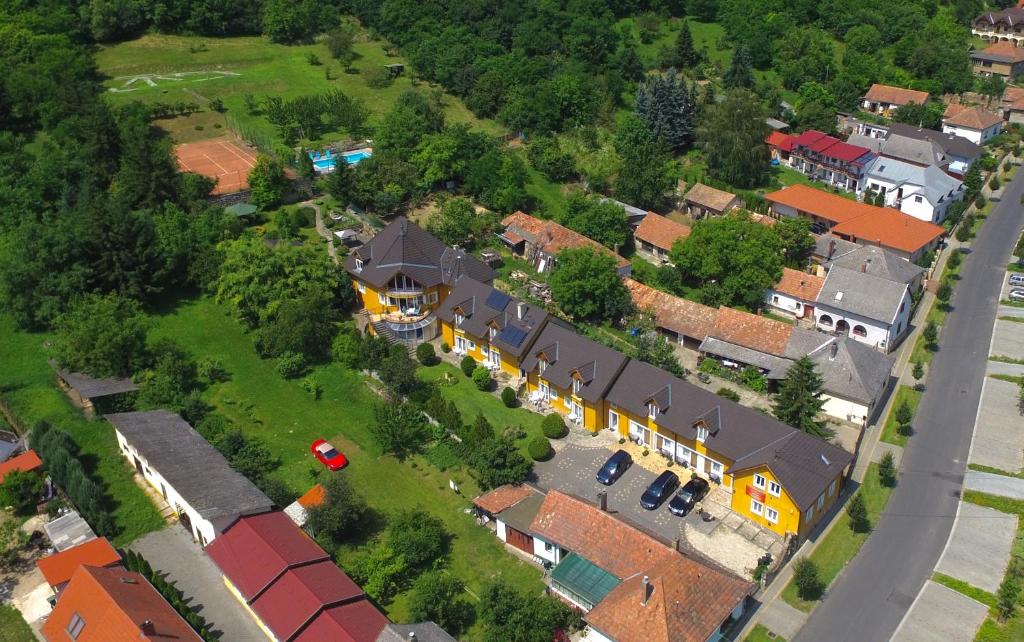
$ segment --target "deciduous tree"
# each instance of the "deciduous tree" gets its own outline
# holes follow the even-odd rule
[[[559,222],[569,228],[612,249],[617,249],[626,244],[629,231],[629,223],[623,207],[609,200],[593,195],[586,195],[580,191],[573,191],[567,200],[564,208],[558,217]]]
[[[307,526],[317,538],[324,537],[330,542],[338,543],[343,541],[361,527],[369,513],[369,509],[364,499],[351,485],[346,477],[338,475],[331,475],[321,482],[325,490],[323,502],[309,509]]]
[[[769,155],[763,142],[768,133],[765,110],[755,94],[746,90],[738,89],[727,92],[724,100],[706,107],[697,130],[698,144],[705,154],[709,176],[740,188],[751,188],[763,183],[769,168]]]
[[[567,249],[558,254],[555,267],[549,279],[552,295],[566,313],[577,319],[594,320],[616,320],[628,312],[631,306],[629,293],[618,274],[616,261],[613,257],[596,252],[590,248]]]
[[[375,421],[370,425],[370,430],[381,449],[401,460],[421,449],[427,438],[425,418],[420,410],[407,402],[380,403],[375,409]]]
[[[431,571],[420,576],[413,585],[408,604],[410,619],[414,621],[432,621],[453,636],[459,636],[473,619],[474,611],[473,606],[464,598],[465,587],[459,579],[443,571]]]
[[[248,176],[252,203],[260,208],[265,209],[279,202],[288,189],[288,181],[284,174],[283,167],[279,161],[268,156],[260,155]]]
[[[72,371],[84,372],[97,377],[126,377],[132,375],[142,364],[146,351],[146,337],[149,324],[140,307],[135,301],[116,295],[86,295],[74,301],[68,311],[57,320],[54,350],[57,361],[62,367]]]
[[[617,199],[644,208],[652,208],[661,204],[667,191],[672,187],[673,180],[670,169],[670,158],[667,146],[656,138],[639,115],[634,114],[625,118],[620,125],[616,135],[615,148],[621,160],[621,164],[615,187]]]

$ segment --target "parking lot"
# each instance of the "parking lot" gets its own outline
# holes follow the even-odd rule
[[[767,551],[777,555],[783,550],[777,537],[762,530],[720,505],[705,499],[706,509],[717,517],[714,521],[706,522],[693,511],[683,519],[668,511],[668,500],[653,512],[643,509],[638,502],[646,487],[656,478],[656,474],[635,463],[610,487],[596,482],[595,474],[613,451],[606,448],[590,448],[578,445],[570,445],[561,449],[548,461],[535,463],[533,483],[545,490],[558,490],[596,503],[599,491],[607,491],[607,509],[621,519],[657,536],[669,545],[678,537],[684,547],[705,556],[742,575],[748,575],[757,563],[757,559]],[[677,472],[683,484],[689,479],[688,471],[681,468]]]

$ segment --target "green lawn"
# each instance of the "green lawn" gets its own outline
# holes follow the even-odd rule
[[[844,510],[836,517],[834,527],[809,557],[817,564],[821,578],[826,586],[830,585],[837,575],[856,554],[870,533],[854,533],[849,526],[849,517]],[[879,480],[877,463],[869,466],[862,485],[857,492],[863,495],[871,523],[876,524],[893,489],[882,486]],[[783,590],[782,598],[791,605],[805,612],[810,612],[817,602],[802,599],[798,594],[795,583],[791,580]]]
[[[1021,479],[1024,479],[1024,472],[1011,472],[994,467],[973,463],[968,463],[968,469],[982,472],[986,472],[1004,476],[1013,477]]]
[[[42,419],[68,432],[80,449],[80,458],[88,472],[103,484],[114,503],[113,515],[119,532],[113,541],[119,547],[148,532],[160,529],[165,525],[152,503],[133,481],[133,471],[118,450],[113,428],[105,421],[87,421],[82,415],[55,386],[53,370],[48,365],[43,343],[52,337],[46,334],[33,334],[17,331],[11,319],[5,315],[0,316],[0,397],[9,404],[14,413],[26,427]]]
[[[205,298],[181,304],[172,312],[157,318],[153,335],[172,338],[196,356],[208,356],[220,359],[232,378],[206,392],[209,402],[219,411],[233,419],[246,433],[259,437],[284,463],[275,473],[296,491],[304,491],[312,482],[311,471],[321,470],[307,450],[314,439],[325,437],[348,456],[351,463],[341,474],[348,476],[373,509],[386,515],[404,509],[421,508],[441,518],[453,536],[450,571],[464,581],[474,596],[491,579],[500,575],[522,590],[537,591],[542,587],[539,570],[509,555],[490,531],[478,526],[466,511],[479,489],[465,472],[441,473],[417,455],[404,464],[387,455],[382,457],[368,429],[378,397],[367,385],[368,378],[335,364],[319,367],[314,373],[325,389],[319,402],[300,388],[299,382],[282,380],[275,372],[273,361],[260,360],[253,349],[251,336],[227,313],[228,309]],[[398,622],[407,618],[406,593],[384,608]],[[339,555],[344,567],[358,549],[346,546]],[[461,486],[462,496],[456,495],[447,487],[450,478]],[[500,415],[484,404],[485,412],[497,421]],[[468,639],[479,639],[480,629],[472,629]],[[529,417],[517,414],[517,421],[526,421]]]
[[[769,629],[759,623],[752,630],[750,634],[746,637],[744,642],[786,642],[785,638],[777,635],[773,637]]]
[[[774,176],[783,187],[799,184],[807,185],[826,192],[833,193],[850,200],[856,201],[856,195],[851,192],[841,191],[836,191],[829,185],[820,181],[814,181],[804,174],[792,168],[779,165],[780,166],[772,166],[771,170]]]
[[[891,411],[887,417],[880,437],[881,441],[905,447],[908,440],[908,436],[900,434],[897,429],[898,425],[895,416],[896,410],[903,401],[907,402],[915,414],[921,398],[922,393],[906,385],[901,385],[897,388],[894,401],[891,407]]]
[[[10,605],[4,604],[0,604],[0,642],[35,642],[36,639],[31,629],[22,617],[19,611]]]
[[[995,595],[956,578],[939,572],[935,572],[931,579],[935,582],[954,590],[994,609],[996,603],[996,599]]]
[[[1011,556],[1018,558],[1024,557],[1024,501],[1011,499],[968,490],[963,493],[962,500],[1018,516],[1017,532],[1011,547]],[[1024,594],[1018,596],[1016,613],[1006,621],[1001,623],[992,613],[984,622],[975,638],[976,642],[1014,642],[1024,639]],[[978,598],[967,593],[970,597]]]
[[[108,94],[113,102],[136,100],[147,102],[197,102],[205,108],[206,101],[219,96],[227,108],[227,119],[208,111],[185,118],[171,119],[163,122],[178,140],[191,140],[220,135],[225,130],[212,128],[215,122],[225,126],[230,120],[261,138],[274,139],[275,129],[262,115],[249,115],[244,104],[244,95],[250,93],[259,98],[272,95],[286,99],[323,92],[334,87],[362,101],[371,114],[371,124],[391,107],[398,96],[413,85],[408,64],[403,58],[388,56],[381,42],[364,38],[353,47],[359,56],[352,66],[361,71],[387,64],[406,63],[406,74],[395,79],[390,86],[378,89],[368,87],[360,74],[345,73],[323,43],[291,46],[275,44],[262,37],[215,38],[148,34],[137,39],[99,48],[95,57],[107,88],[132,90]],[[445,112],[450,122],[467,122],[497,135],[505,130],[495,122],[477,119],[458,99],[445,95]],[[138,81],[126,86],[127,79],[134,76],[209,71],[228,72],[235,74],[216,77],[197,75],[176,80],[151,76],[155,87]],[[322,65],[310,65],[306,58],[312,52],[322,61]],[[324,138],[332,141],[340,136],[330,135]],[[202,131],[195,131],[195,125],[202,125]]]
[[[525,186],[526,192],[535,200],[540,211],[553,219],[565,210],[567,198],[562,185],[553,182],[529,164],[524,155],[524,161],[527,165],[528,179]]]

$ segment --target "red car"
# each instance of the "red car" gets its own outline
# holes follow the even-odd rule
[[[318,439],[311,444],[311,451],[317,459],[332,471],[339,470],[345,467],[348,462],[347,458],[324,439]]]

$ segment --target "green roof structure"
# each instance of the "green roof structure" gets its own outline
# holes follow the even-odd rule
[[[559,585],[560,592],[569,593],[579,602],[588,604],[591,608],[598,603],[620,583],[619,579],[582,557],[570,552],[552,571],[551,578],[552,583]]]
[[[251,216],[251,215],[255,214],[258,208],[254,205],[249,203],[239,203],[232,205],[225,208],[225,212],[233,215],[237,217]]]

